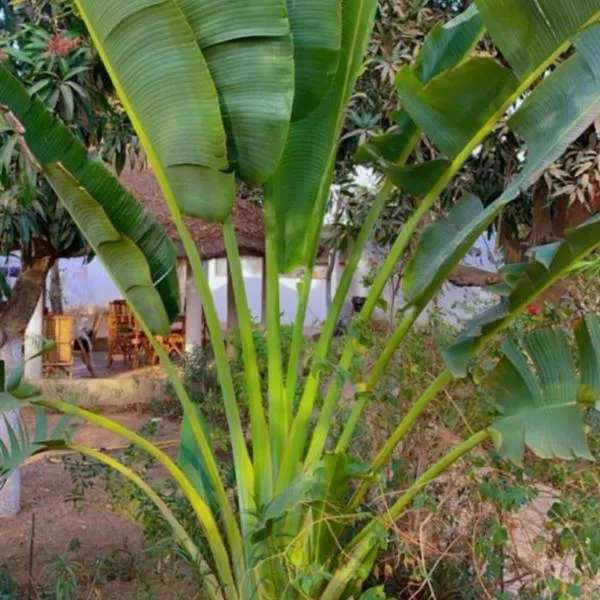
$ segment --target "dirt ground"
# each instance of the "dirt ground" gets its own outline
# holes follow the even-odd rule
[[[139,565],[143,562],[144,552],[142,533],[133,522],[111,510],[108,498],[100,485],[87,494],[80,510],[66,499],[72,487],[69,475],[57,457],[45,457],[22,468],[22,509],[17,518],[0,520],[0,565],[5,565],[20,585],[27,586],[28,580],[32,517],[35,515],[33,578],[37,588],[45,587],[43,566],[66,551],[71,540],[77,538],[81,547],[73,553],[74,560],[81,564],[81,573],[93,574],[98,555],[113,553],[131,558],[131,564]],[[153,598],[169,600],[177,598],[194,599],[194,592],[183,583],[180,590],[175,590],[172,584],[161,586],[160,575],[153,564],[154,573],[136,573],[137,566],[132,569],[136,576],[132,582],[120,581],[104,583],[101,587],[89,581],[82,583],[79,597],[88,600],[121,600]],[[123,440],[101,429],[82,424],[76,425],[74,439],[78,443],[97,448],[113,448],[123,445]],[[150,420],[150,416],[141,414],[119,414],[112,417],[137,431]],[[179,423],[162,420],[158,424],[158,441],[177,440]],[[147,582],[152,579],[152,595],[147,590]]]

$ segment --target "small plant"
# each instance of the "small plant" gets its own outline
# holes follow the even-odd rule
[[[19,600],[20,592],[18,585],[12,576],[9,569],[4,565],[0,565],[0,600]]]
[[[55,557],[42,569],[41,580],[44,590],[44,597],[53,600],[77,600],[79,596],[79,592],[80,586],[79,579],[82,573],[82,564],[76,560],[74,554],[80,547],[80,543],[77,538],[73,538],[69,543],[65,552]]]

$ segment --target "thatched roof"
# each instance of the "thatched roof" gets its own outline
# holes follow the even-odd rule
[[[161,225],[175,244],[182,257],[183,251],[180,238],[171,219],[159,185],[154,175],[150,169],[146,168],[142,170],[137,169],[133,170],[125,169],[121,176],[122,180],[136,197],[150,212]],[[244,256],[264,256],[264,220],[263,211],[256,205],[244,199],[239,198],[234,209],[234,221],[240,253]],[[198,219],[187,218],[186,223],[201,253],[202,258],[206,260],[226,257],[226,253],[220,224],[214,223],[207,223]]]

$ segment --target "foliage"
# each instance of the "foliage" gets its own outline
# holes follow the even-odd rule
[[[0,101],[25,128],[23,136],[41,169],[121,288],[160,358],[184,412],[178,463],[148,439],[105,417],[56,400],[35,398],[33,404],[82,418],[119,434],[164,467],[195,513],[191,523],[123,459],[66,441],[63,445],[109,467],[143,494],[136,517],[145,520],[151,502],[196,570],[210,600],[303,597],[337,600],[383,595],[384,590],[363,590],[397,520],[407,518],[409,507],[434,511],[435,494],[425,489],[462,458],[490,440],[520,460],[524,444],[541,455],[584,455],[582,418],[551,425],[527,418],[526,432],[505,416],[491,423],[485,411],[478,426],[427,458],[425,464],[400,469],[401,488],[384,505],[367,502],[398,448],[428,408],[454,379],[478,375],[473,367],[480,352],[533,301],[600,246],[600,221],[596,218],[567,233],[563,242],[536,250],[533,262],[504,270],[499,302],[473,322],[443,354],[448,367],[422,377],[422,390],[364,465],[347,452],[395,353],[470,246],[584,132],[595,117],[600,100],[599,1],[561,3],[478,0],[453,20],[432,30],[417,59],[400,70],[393,83],[402,108],[390,116],[399,127],[388,135],[369,139],[359,153],[383,179],[349,254],[345,272],[306,369],[302,367],[303,332],[312,274],[348,103],[359,74],[377,8],[375,0],[289,3],[289,17],[283,0],[265,0],[255,19],[246,19],[255,6],[241,1],[217,21],[216,2],[137,0],[133,3],[75,1],[149,157],[182,242],[205,310],[228,435],[232,469],[226,473],[203,409],[192,401],[175,367],[152,335],[166,330],[177,306],[173,293],[174,251],[163,244],[161,254],[147,244],[148,224],[119,185],[86,152],[66,127],[30,96],[16,77],[0,66]],[[565,396],[571,412],[590,412],[598,383],[595,374],[597,319],[588,319],[588,331],[577,330],[582,363],[571,369],[566,344],[543,332],[560,356],[561,378],[548,377],[545,363],[536,387],[523,359],[510,387],[495,386],[495,395],[504,408],[520,414],[532,404],[553,408]],[[249,310],[231,212],[236,175],[248,184],[265,183],[267,322],[266,329],[266,384]],[[528,154],[505,188],[489,205],[472,195],[417,235],[435,204],[486,138],[502,125],[525,142]],[[245,386],[236,381],[202,262],[182,215],[221,222],[238,313]],[[337,349],[332,339],[360,259],[391,195],[396,187],[418,199],[375,278],[350,334]],[[355,370],[356,359],[366,352],[362,338],[389,278],[410,247],[401,318],[368,370]],[[279,301],[279,274],[299,265],[305,268],[287,364],[283,356]],[[357,375],[340,435],[333,436],[343,387]],[[304,46],[311,24],[298,16],[303,9],[332,34]],[[480,49],[485,33],[501,52],[497,60]],[[491,529],[493,550],[503,545],[502,526]],[[418,152],[424,135],[431,152]],[[310,65],[310,78],[297,66]],[[532,359],[542,355],[529,344]]]
[[[79,595],[79,576],[82,566],[78,561],[74,559],[73,554],[80,546],[79,540],[75,538],[69,542],[67,549],[64,553],[57,556],[44,567],[42,575],[47,587],[46,597],[58,600],[76,600]]]
[[[18,585],[5,565],[0,565],[0,598],[3,600],[17,600],[19,592]]]
[[[112,95],[112,89],[81,22],[73,13],[69,3],[52,3],[35,1],[10,9],[11,23],[0,33],[0,55],[3,65],[17,73],[30,92],[67,124],[71,131],[105,160],[115,165],[120,173],[127,158],[134,159],[140,153],[129,119]],[[26,264],[28,255],[52,254],[58,257],[84,256],[88,252],[85,241],[65,207],[59,202],[51,186],[32,169],[13,123],[3,120],[0,124],[0,254],[4,255],[20,249]]]

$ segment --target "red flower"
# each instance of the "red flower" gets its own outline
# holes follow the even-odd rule
[[[528,313],[533,316],[539,316],[540,314],[540,309],[535,305],[529,305],[527,309]]]
[[[54,56],[65,57],[73,50],[80,46],[81,42],[79,36],[71,40],[61,33],[56,33],[49,38],[45,56],[48,57]]]

